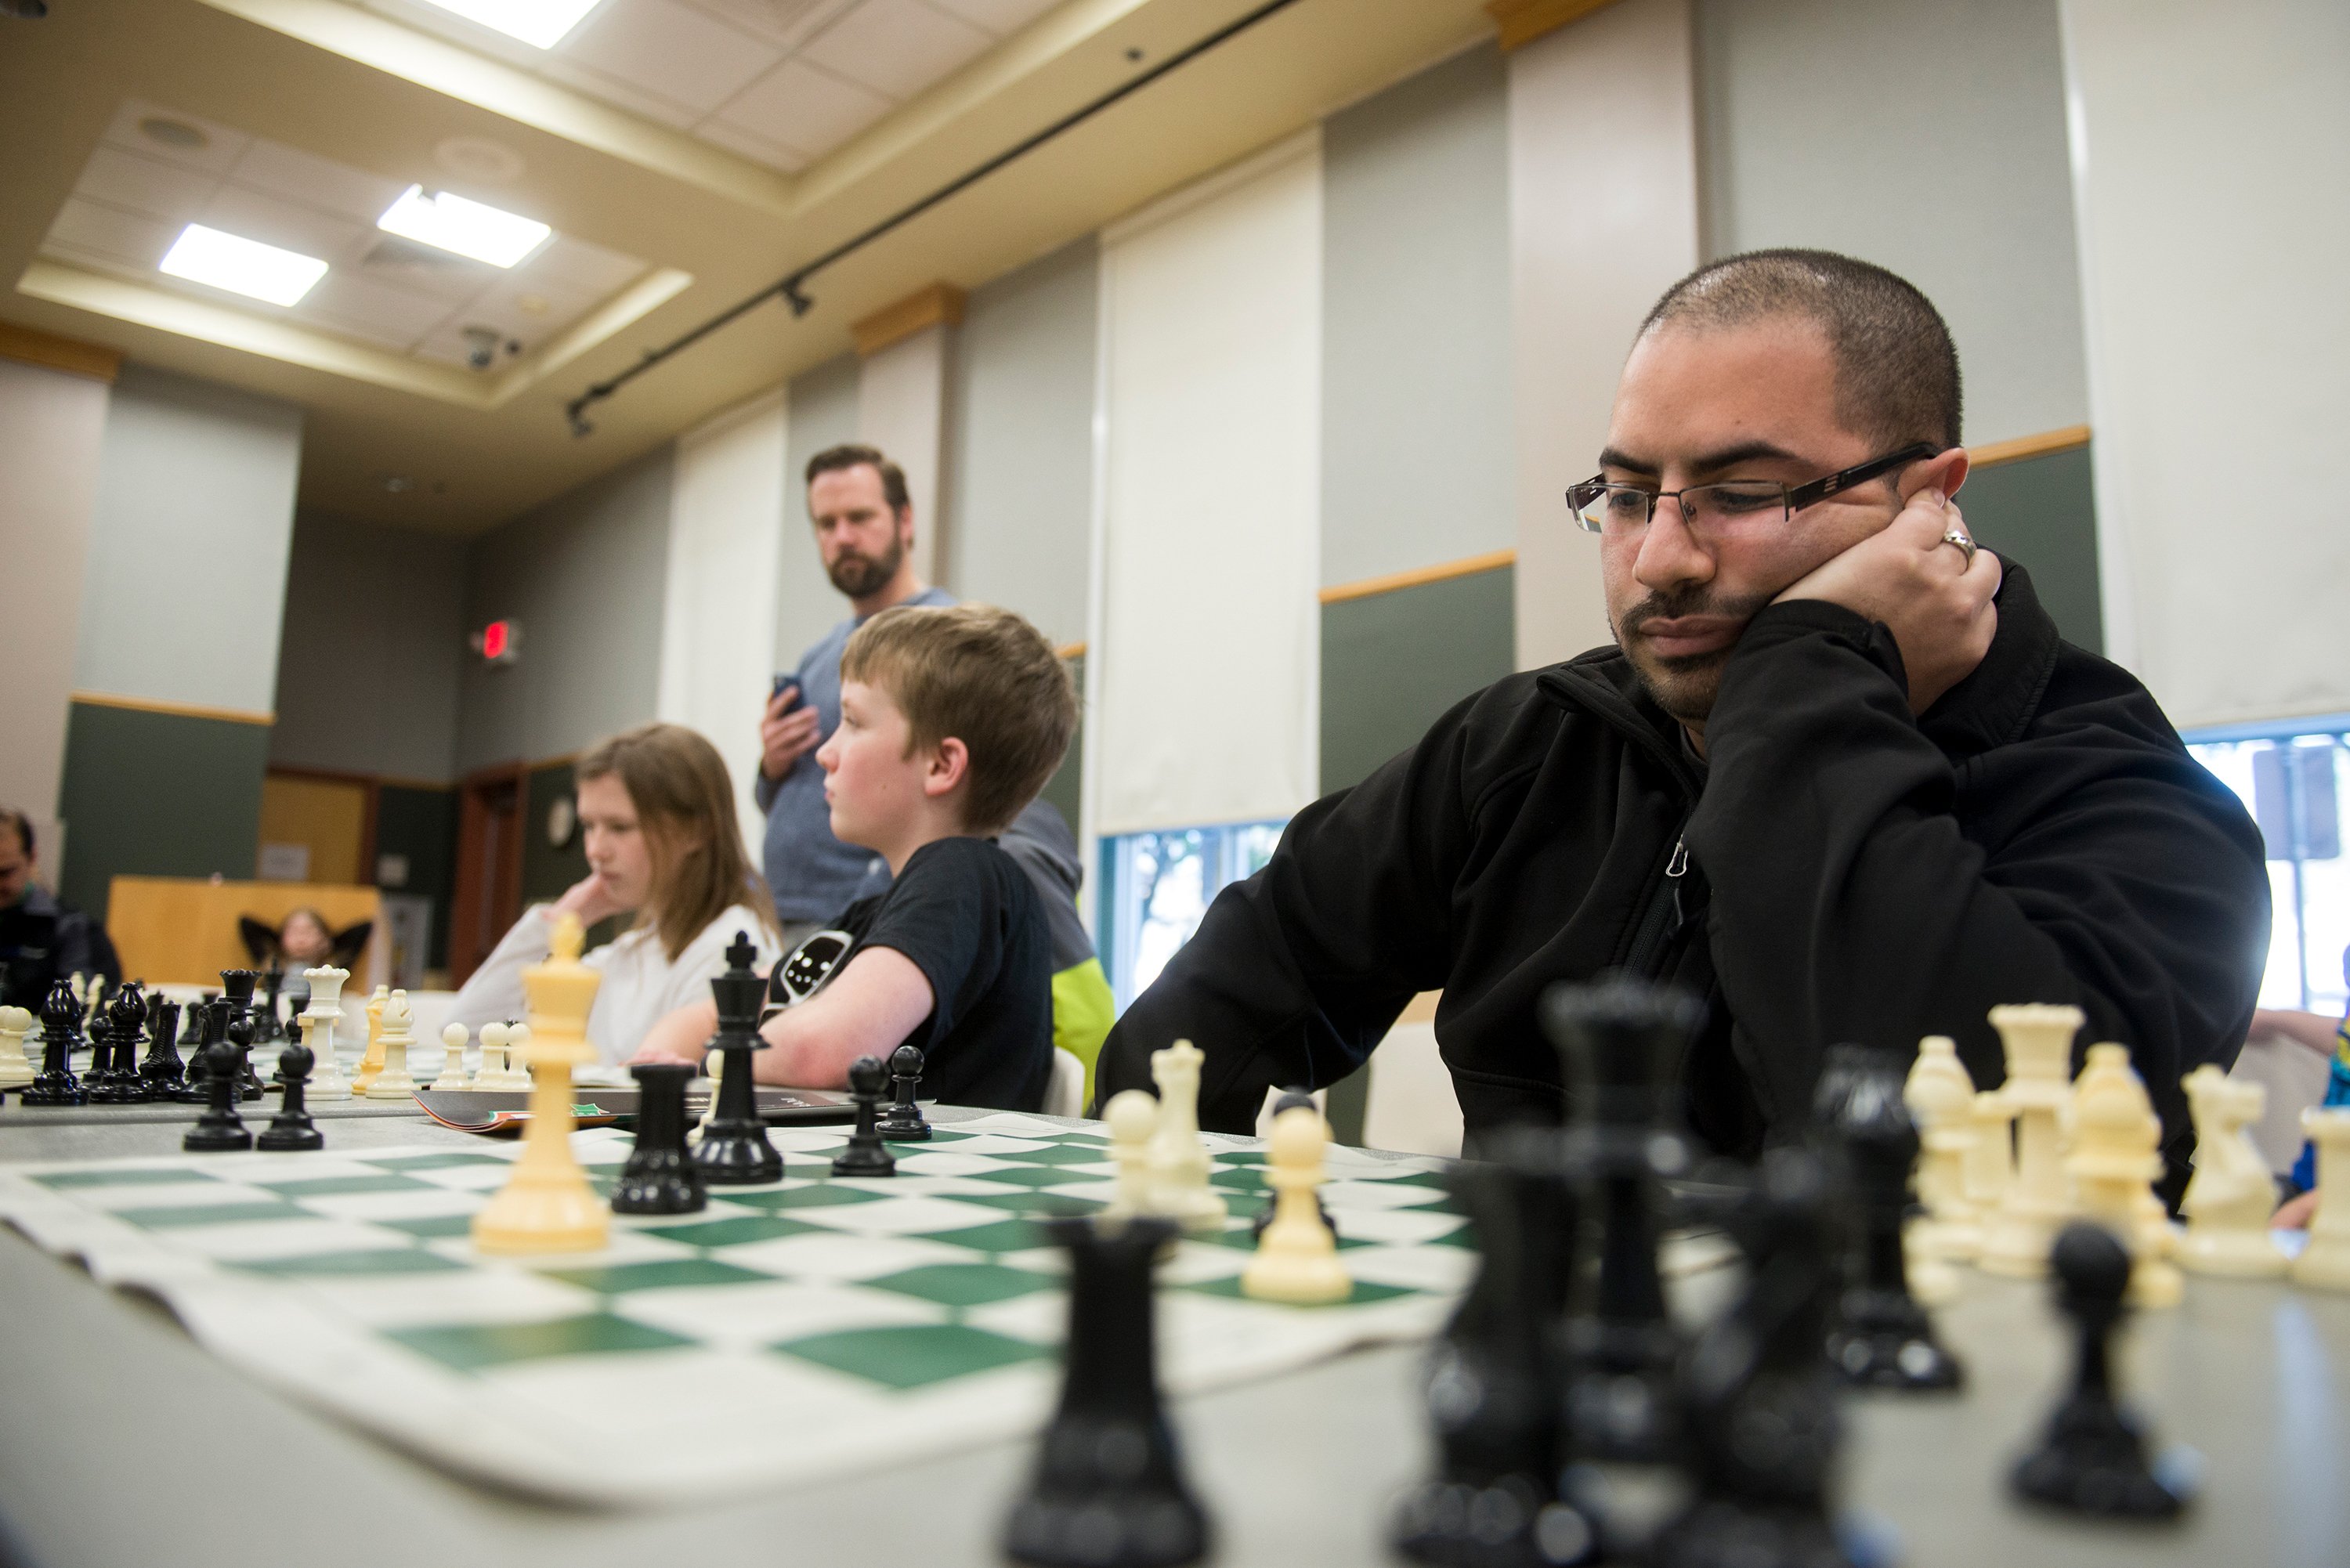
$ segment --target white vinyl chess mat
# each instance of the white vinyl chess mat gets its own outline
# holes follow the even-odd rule
[[[607,1251],[569,1257],[483,1258],[470,1241],[471,1219],[505,1179],[519,1145],[256,1154],[0,1166],[0,1216],[47,1251],[83,1260],[99,1282],[159,1297],[204,1347],[255,1378],[451,1470],[556,1499],[618,1506],[660,1504],[808,1480],[1037,1430],[1057,1396],[1066,1308],[1062,1252],[1041,1231],[1038,1217],[1094,1212],[1115,1190],[1107,1139],[1099,1131],[1000,1113],[937,1128],[932,1142],[894,1145],[896,1178],[836,1180],[828,1173],[843,1128],[773,1129],[786,1175],[766,1187],[712,1189],[707,1210],[684,1217],[616,1218]],[[1180,1241],[1159,1269],[1158,1347],[1162,1382],[1176,1394],[1275,1375],[1361,1345],[1426,1338],[1440,1328],[1476,1263],[1462,1220],[1446,1206],[1440,1161],[1332,1147],[1325,1194],[1356,1289],[1346,1302],[1307,1308],[1250,1301],[1237,1288],[1264,1186],[1256,1140],[1208,1136],[1212,1183],[1236,1211],[1222,1233]],[[573,1134],[574,1151],[606,1192],[631,1147],[628,1134],[596,1127]]]

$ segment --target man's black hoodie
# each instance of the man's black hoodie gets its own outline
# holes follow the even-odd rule
[[[1100,1095],[1149,1084],[1148,1052],[1185,1036],[1204,1050],[1201,1121],[1211,1129],[1248,1130],[1270,1085],[1329,1085],[1359,1066],[1415,992],[1442,991],[1435,1029],[1473,1141],[1484,1128],[1561,1116],[1560,1066],[1534,1020],[1544,987],[1619,968],[1671,981],[1710,999],[1709,1023],[1679,1068],[1692,1126],[1721,1149],[1743,1156],[1801,1131],[1826,1047],[1846,1041],[1910,1051],[1926,1033],[1950,1034],[1980,1087],[2003,1081],[2002,1050],[1985,1015],[1998,1002],[2074,1002],[2088,1015],[2074,1058],[2099,1039],[2125,1043],[2161,1115],[2174,1188],[2192,1141],[2179,1078],[2198,1064],[2230,1064],[2250,1022],[2269,937],[2270,898],[2261,837],[2236,798],[2191,759],[2150,694],[2124,670],[2061,640],[2019,566],[2006,565],[1994,641],[1981,664],[1918,718],[1910,712],[1900,653],[1886,627],[1822,600],[1774,604],[1752,618],[1724,670],[1700,763],[1615,646],[1497,682],[1446,712],[1416,747],[1297,815],[1264,869],[1218,896],[1195,935],[1114,1029],[1101,1055]]]

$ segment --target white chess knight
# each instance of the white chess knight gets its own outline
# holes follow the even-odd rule
[[[2350,1109],[2311,1108],[2303,1112],[2302,1124],[2316,1150],[2319,1200],[2302,1254],[2291,1263],[2291,1277],[2295,1284],[2332,1291],[2350,1292],[2350,1199],[2341,1196],[2350,1192]]]
[[[305,976],[311,987],[309,1004],[300,1018],[304,1045],[313,1053],[314,1065],[306,1090],[307,1102],[350,1099],[352,1088],[341,1070],[335,1042],[336,1023],[341,1019],[340,991],[349,973],[342,968],[328,966],[305,970]]]
[[[2196,1134],[2196,1166],[2180,1204],[2188,1227],[2176,1250],[2180,1267],[2199,1274],[2243,1278],[2274,1278],[2286,1272],[2287,1260],[2271,1238],[2268,1221],[2273,1206],[2275,1181],[2245,1130],[2264,1113],[2266,1094],[2261,1084],[2232,1080],[2215,1064],[2205,1064],[2182,1078]]]
[[[442,1034],[445,1054],[443,1071],[428,1087],[434,1092],[463,1090],[471,1086],[471,1081],[466,1075],[463,1059],[469,1033],[464,1024],[453,1022],[444,1026]]]
[[[2044,1278],[2054,1238],[2072,1210],[2063,1152],[2063,1122],[2071,1106],[2070,1045],[2085,1019],[2080,1009],[2069,1005],[2022,1004],[1991,1008],[1989,1019],[2002,1035],[2007,1079],[2000,1093],[2003,1108],[2014,1116],[2014,1175],[1985,1232],[1978,1265],[1989,1272],[2025,1278]]]
[[[25,1049],[25,1040],[35,1023],[32,1013],[23,1007],[0,1007],[0,1089],[20,1088],[31,1083],[36,1075]]]
[[[1149,1154],[1148,1168],[1152,1190],[1151,1211],[1177,1220],[1186,1231],[1221,1230],[1229,1213],[1223,1198],[1209,1185],[1211,1163],[1198,1127],[1197,1106],[1203,1054],[1189,1040],[1179,1040],[1174,1045],[1151,1054],[1152,1075],[1159,1091],[1159,1111]]]
[[[387,1099],[412,1096],[416,1087],[410,1067],[410,1053],[413,1044],[413,1014],[405,990],[392,989],[382,1012],[380,1042],[384,1059],[381,1070],[364,1091],[368,1098]]]

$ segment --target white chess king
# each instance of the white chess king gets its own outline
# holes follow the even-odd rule
[[[507,1184],[475,1217],[472,1231],[478,1251],[499,1254],[529,1254],[598,1251],[608,1244],[609,1213],[570,1150],[572,1068],[597,1058],[584,1033],[601,976],[579,961],[584,932],[577,916],[567,912],[556,920],[548,961],[523,971],[523,984],[529,1002],[530,1037],[522,1049],[534,1083],[522,1152]]]

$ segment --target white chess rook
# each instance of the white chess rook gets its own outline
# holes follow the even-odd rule
[[[2317,1208],[2309,1226],[2307,1244],[2291,1267],[2291,1278],[2297,1284],[2330,1291],[2350,1292],[2350,1109],[2311,1108],[2303,1112],[2303,1127],[2316,1147],[2319,1199]]]
[[[304,1044],[315,1055],[312,1074],[305,1091],[307,1103],[351,1098],[351,1086],[342,1072],[336,1047],[336,1024],[344,1014],[339,1005],[341,987],[348,977],[348,971],[328,965],[304,971],[311,988],[309,1005],[302,1016]]]

